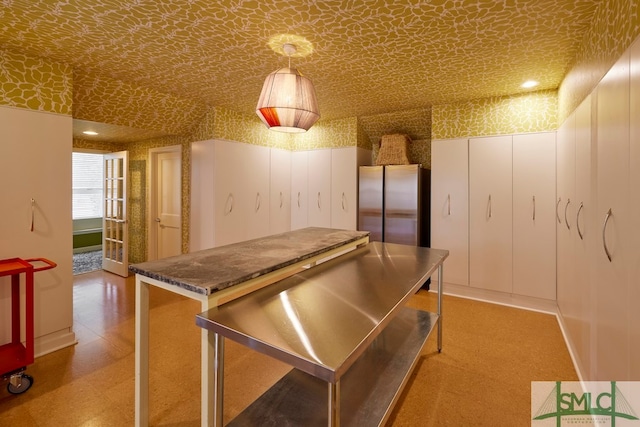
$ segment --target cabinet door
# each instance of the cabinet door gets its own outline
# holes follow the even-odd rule
[[[474,138],[469,141],[469,152],[470,212],[469,216],[470,230],[470,285],[474,287],[512,293],[512,136],[498,136],[498,137]]]
[[[308,225],[316,227],[331,227],[331,149],[322,149],[320,150],[313,150],[308,152]]]
[[[245,186],[242,190],[241,196],[243,203],[248,204],[244,208],[246,235],[244,240],[252,239],[267,236],[269,232],[270,223],[269,219],[270,207],[270,150],[268,147],[246,144],[242,144],[243,151],[242,160],[242,173]]]
[[[272,148],[270,154],[270,201],[269,228],[270,234],[275,234],[289,231],[291,226],[291,152],[285,150]]]
[[[630,215],[632,222],[630,226],[630,255],[628,259],[629,271],[629,296],[627,300],[627,310],[630,314],[629,321],[630,332],[629,336],[630,344],[630,371],[629,380],[640,381],[640,311],[637,306],[640,299],[640,193],[640,185],[640,41],[636,41],[630,48],[630,121],[631,125],[630,130]]]
[[[190,227],[189,231],[190,237],[190,252],[211,248],[215,246],[214,236],[215,232],[214,201],[214,186],[215,142],[211,140],[206,141],[199,141],[191,143],[191,184]]]
[[[250,204],[246,190],[248,179],[244,173],[245,159],[243,158],[246,153],[244,149],[244,144],[226,141],[215,141],[214,186],[214,241],[216,247],[242,241],[247,239],[247,227],[245,213]]]
[[[555,132],[513,135],[513,293],[523,295],[552,300],[556,300],[556,236],[555,217],[556,147]]]
[[[356,230],[357,226],[357,173],[358,169],[357,158],[357,147],[347,147],[349,148],[331,149],[331,228]]]
[[[447,283],[469,285],[469,265],[468,182],[468,139],[457,139],[455,140],[433,140],[431,150],[431,247],[450,250],[450,254],[446,261],[443,280]]]
[[[291,230],[295,230],[307,227],[308,223],[308,151],[296,151],[291,153]]]
[[[627,260],[629,256],[629,237],[632,232],[630,225],[629,210],[629,98],[629,55],[627,51],[614,65],[597,86],[597,210],[596,217],[602,224],[600,249],[596,251],[597,263],[596,312],[596,347],[597,355],[596,380],[627,379],[629,362],[629,313],[625,303],[629,297],[627,282],[628,278]]]

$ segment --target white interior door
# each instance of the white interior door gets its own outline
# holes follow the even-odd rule
[[[181,190],[181,157],[180,146],[176,149],[169,152],[160,152],[155,155],[155,208],[154,223],[156,236],[155,259],[163,258],[181,254],[182,239]]]
[[[128,276],[128,237],[127,204],[128,160],[128,151],[123,151],[104,155],[104,205],[103,228],[103,269],[124,277]]]

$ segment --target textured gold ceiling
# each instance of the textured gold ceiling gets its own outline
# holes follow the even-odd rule
[[[286,64],[286,60],[267,46],[271,37],[283,33],[299,35],[311,42],[315,51],[305,58],[294,58],[291,62],[315,83],[322,119],[373,115],[424,108],[430,105],[524,92],[519,85],[529,78],[541,81],[536,90],[557,88],[572,61],[599,1],[591,0],[319,0],[315,1],[293,0],[5,0],[0,3],[0,46],[74,65],[74,93],[109,96],[113,105],[128,92],[81,86],[111,79],[172,98],[171,107],[176,99],[191,103],[184,120],[195,120],[203,106],[219,106],[252,115],[266,74]],[[90,107],[73,117],[87,121],[106,121]],[[160,127],[146,130],[169,133]],[[101,102],[95,95],[92,102]]]

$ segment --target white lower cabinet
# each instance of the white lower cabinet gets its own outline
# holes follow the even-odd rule
[[[512,136],[499,136],[495,137],[474,138],[469,141],[469,264],[470,286],[484,289],[512,293],[512,287],[512,150]]]

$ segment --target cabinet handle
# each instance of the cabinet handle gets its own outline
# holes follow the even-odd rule
[[[346,197],[344,192],[342,192],[341,202],[343,211],[345,211],[346,212],[347,210],[345,206],[346,204]]]
[[[259,210],[261,205],[261,196],[259,192],[257,192],[256,199],[255,208],[255,210],[256,214]]]
[[[35,206],[35,199],[33,198],[31,198],[31,220],[30,231],[33,232],[34,230],[34,224]]]
[[[561,198],[558,198],[558,200],[556,206],[556,216],[559,224],[560,223],[561,225],[561,221],[562,222],[558,212],[559,205],[561,202]]]
[[[224,214],[227,215],[231,213],[233,209],[234,200],[233,195],[232,193],[229,193],[225,206],[225,209]]]
[[[488,217],[491,218],[492,216],[492,206],[491,193],[488,198]]]
[[[533,205],[532,220],[535,221],[536,214],[536,210],[535,195],[533,195],[532,198]]]
[[[278,193],[280,194],[280,208],[284,207],[283,206],[283,194],[282,192]]]
[[[608,259],[611,263],[612,257],[607,246],[606,237],[606,230],[609,218],[612,216],[612,211],[613,210],[609,209],[605,217],[603,226],[602,233],[603,246]]]
[[[566,225],[568,230],[570,230],[570,226],[567,217],[567,212],[568,206],[571,204],[570,199],[567,199],[567,203],[565,206],[564,214],[565,220]]]
[[[317,194],[317,206],[320,211],[321,208],[321,195],[319,191]]]
[[[300,198],[301,194],[299,191],[297,194],[297,205],[299,209],[300,207]]]
[[[580,228],[579,221],[580,214],[583,208],[583,202],[581,202],[578,210],[576,216],[576,225],[577,231],[581,240],[583,240],[583,234]]]
[[[451,213],[451,201],[450,194],[448,194],[447,198],[447,202],[448,206],[447,213],[450,217]]]

